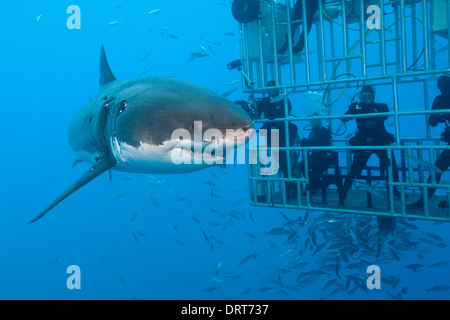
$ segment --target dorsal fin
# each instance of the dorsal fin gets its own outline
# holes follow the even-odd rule
[[[100,88],[116,80],[116,78],[113,74],[109,66],[106,56],[105,50],[103,45],[101,46],[100,65]]]

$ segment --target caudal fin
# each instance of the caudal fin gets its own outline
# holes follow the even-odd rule
[[[68,197],[73,193],[97,177],[101,174],[110,169],[115,165],[113,161],[110,157],[106,156],[99,160],[86,172],[67,189],[58,197],[52,202],[37,216],[28,222],[29,224],[33,223],[41,218],[52,209]]]

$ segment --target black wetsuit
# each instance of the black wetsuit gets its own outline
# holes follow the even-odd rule
[[[306,36],[308,36],[313,24],[313,18],[315,14],[319,8],[319,0],[306,0],[306,15],[307,19],[306,32]],[[297,0],[294,6],[293,12],[291,17],[291,21],[303,19],[303,11],[302,0]],[[293,52],[296,53],[303,51],[305,39],[305,29],[303,29],[298,44],[293,47]],[[298,22],[291,22],[291,33],[293,39],[295,31],[302,23]],[[280,54],[284,53],[288,47],[288,36],[287,34],[285,42],[278,52]]]
[[[444,172],[449,168],[450,164],[450,150],[446,149],[441,153],[435,163],[435,164],[442,172],[442,173],[435,173],[436,183],[439,183],[441,178],[443,171]],[[446,95],[441,94],[435,98],[433,103],[432,110],[446,109],[450,109],[450,94]],[[445,114],[432,114],[429,119],[429,123],[432,127],[436,127],[440,123],[450,122],[450,112]],[[428,199],[432,196],[436,190],[435,188],[430,188],[428,191]],[[431,183],[431,175],[428,179],[428,183]],[[417,202],[421,203],[423,200],[422,198]],[[446,141],[448,145],[450,141]]]
[[[309,151],[308,158],[309,179],[310,181],[308,188],[312,194],[321,187],[323,175],[332,163],[332,151],[322,150]],[[322,126],[312,128],[308,138],[302,139],[301,146],[305,147],[306,146],[331,146],[331,141],[332,137],[331,132],[328,128]],[[300,164],[300,169],[305,177],[305,172],[304,159]]]
[[[384,123],[387,117],[370,117],[366,118],[356,118],[358,130],[354,137],[350,139],[350,146],[386,146],[395,142],[395,137],[386,130]],[[345,199],[348,191],[351,187],[353,179],[359,177],[367,162],[372,154],[376,154],[380,160],[380,167],[387,171],[389,164],[386,150],[372,150],[356,150],[354,153],[352,166],[350,172],[344,182],[342,200]],[[345,114],[364,114],[389,112],[387,104],[371,102],[371,104],[359,103],[353,103]],[[398,181],[398,170],[394,155],[392,154],[393,181]],[[346,122],[351,119],[347,118],[342,120]],[[394,192],[398,192],[395,188]]]
[[[263,113],[265,119],[272,120],[278,118],[285,118],[285,112],[284,99],[275,103],[270,102],[271,98],[267,97],[262,99],[258,102],[257,115],[259,118]],[[264,123],[261,129],[267,129],[267,146],[271,147],[271,129],[279,129],[279,147],[286,147],[286,137],[285,122],[273,122],[271,123]],[[283,177],[288,178],[288,171],[286,151],[279,150],[279,165],[283,175]],[[298,130],[297,126],[289,122],[289,145],[293,146],[295,137],[296,137]],[[291,196],[295,196],[296,190],[296,184],[292,182],[286,183],[288,200]],[[292,108],[290,100],[288,98],[288,112],[290,112]]]
[[[258,102],[257,107],[257,117],[260,117],[262,113],[263,115],[264,113],[264,118],[271,120],[278,118],[284,118],[285,116],[285,111],[284,100],[283,100],[273,103],[270,102],[271,98],[267,97],[262,99],[261,98]],[[287,100],[288,106],[288,113],[290,113],[292,109],[292,105],[289,99]]]

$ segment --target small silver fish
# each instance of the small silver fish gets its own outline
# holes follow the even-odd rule
[[[209,38],[203,37],[202,35],[202,39],[211,44],[216,45],[222,45],[222,43],[216,40]]]
[[[431,291],[446,291],[450,290],[450,286],[444,285],[438,285],[433,287],[425,290],[428,292]]]
[[[200,48],[206,56],[209,56],[209,53],[203,45],[199,45],[200,47]]]
[[[161,12],[165,10],[166,9],[155,9],[148,12],[149,15],[154,14],[160,13]]]
[[[216,55],[216,53],[212,47],[208,44],[207,45],[207,46],[210,52],[214,55]]]
[[[231,86],[236,84],[240,82],[241,80],[242,79],[238,79],[234,80],[230,82],[225,84],[225,86]]]
[[[361,181],[360,181],[357,179],[355,179],[355,180],[359,186],[363,189],[367,191],[376,197],[383,199],[384,197],[384,196],[381,192],[374,188],[370,185]]]
[[[200,58],[208,56],[203,53],[197,52],[192,52],[190,57],[188,58],[187,62],[190,62],[197,58]]]
[[[358,244],[360,243],[359,237],[356,234],[353,228],[351,227],[349,227],[348,230],[349,231],[351,236],[357,245]]]
[[[179,201],[185,201],[188,200],[184,197],[178,194],[176,194],[176,199]]]
[[[218,287],[212,286],[210,287],[208,287],[203,290],[205,292],[211,292],[218,289]]]
[[[125,286],[125,281],[123,277],[119,275],[119,278],[123,286]]]
[[[116,200],[124,196],[128,193],[128,191],[124,191],[126,192],[123,192],[114,196],[113,199],[114,200]]]
[[[248,288],[246,289],[242,292],[239,294],[244,295],[245,295],[251,292],[251,288]]]
[[[442,170],[433,164],[424,160],[413,157],[408,154],[405,157],[412,159],[415,162],[421,167],[424,169],[426,169],[440,174],[443,173]]]
[[[255,256],[255,253],[253,253],[245,257],[240,261],[238,265],[240,266],[243,265],[249,261],[253,258],[254,260]]]
[[[236,206],[247,202],[249,200],[246,198],[242,198],[244,199],[241,199],[237,201],[230,204],[230,206]]]
[[[394,260],[399,261],[400,261],[400,258],[394,248],[390,245],[388,243],[384,242],[383,245],[388,251],[389,254]]]
[[[130,222],[133,222],[138,216],[140,212],[140,210],[137,210],[133,215],[130,220]]]
[[[250,212],[249,216],[251,221],[255,224],[256,224],[256,220],[255,222],[253,215],[253,212]]]
[[[143,237],[146,236],[148,235],[143,231],[141,230],[136,230],[136,234]]]
[[[281,101],[286,98],[292,93],[294,92],[293,90],[291,91],[285,92],[280,94],[275,97],[271,98],[270,102],[273,103],[275,103]]]
[[[423,268],[425,266],[421,264],[409,264],[411,265],[407,265],[406,268],[409,269],[413,270],[415,272],[420,271],[419,269]]]
[[[144,61],[147,57],[148,59],[148,56],[154,51],[152,50],[148,52],[146,54],[140,58],[139,59],[140,62]]]
[[[108,23],[109,25],[113,26],[118,24],[122,22],[121,20],[116,20],[118,21],[112,21]]]
[[[146,31],[144,35],[146,36],[150,34],[152,30],[156,28],[158,26],[154,25],[152,26],[148,29]]]
[[[157,201],[153,198],[149,199],[151,200],[155,207],[158,207],[156,208],[160,209],[160,205],[158,201]]]
[[[206,180],[204,181],[203,182],[203,183],[210,186],[215,187],[217,186],[217,184],[211,181],[207,180]]]
[[[448,266],[450,265],[450,261],[441,261],[443,262],[438,262],[428,266],[432,267],[436,267],[439,268]]]
[[[236,87],[230,90],[225,91],[222,95],[222,96],[227,97],[229,96],[239,88]]]
[[[432,233],[422,232],[423,234],[432,239],[438,241],[443,241],[445,240],[441,237],[437,235]]]
[[[146,69],[138,72],[138,75],[142,75],[147,73],[151,71],[153,68],[154,67],[147,69]]]
[[[287,255],[292,252],[292,251],[296,249],[296,247],[289,249],[285,251],[280,254],[280,258],[281,258]]]
[[[181,241],[177,239],[173,239],[173,238],[171,239],[179,245],[183,247],[187,246]]]
[[[267,232],[264,232],[265,235],[280,235],[285,234],[290,232],[283,228],[274,228]]]
[[[257,236],[250,232],[244,231],[242,232],[251,239],[253,240],[257,239]]]
[[[204,228],[200,228],[206,241],[209,243],[210,241],[206,233],[203,229]]]
[[[227,282],[226,280],[221,278],[215,277],[207,277],[211,280],[217,282]]]

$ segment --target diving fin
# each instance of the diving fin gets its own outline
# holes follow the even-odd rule
[[[29,224],[33,223],[41,218],[52,209],[76,191],[106,171],[112,168],[115,164],[113,160],[109,156],[105,156],[99,160],[86,172],[68,188],[58,197],[52,202],[37,216],[28,222]]]

